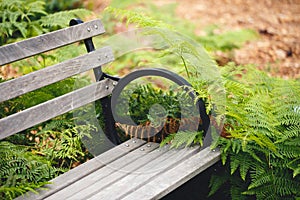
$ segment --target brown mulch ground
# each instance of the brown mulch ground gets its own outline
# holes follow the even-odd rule
[[[229,60],[231,59],[239,64],[255,64],[261,69],[267,70],[273,75],[278,75],[285,78],[288,77],[300,78],[300,0],[261,0],[259,1],[251,0],[185,0],[178,2],[177,14],[183,18],[189,20],[197,25],[197,30],[196,34],[200,34],[204,27],[208,25],[215,24],[219,25],[222,29],[221,31],[250,28],[256,31],[261,36],[257,40],[249,42],[239,50],[234,51],[233,57],[227,58],[227,54],[219,53],[219,56]],[[177,1],[166,0],[154,0],[158,5]]]
[[[270,74],[287,78],[287,77],[300,78],[300,0],[261,0],[259,1],[251,0],[164,0],[152,0],[157,6],[172,3],[178,3],[177,12],[178,16],[194,23],[197,27],[195,34],[203,34],[204,27],[214,24],[218,25],[221,29],[216,31],[224,32],[230,30],[236,30],[249,28],[254,30],[260,35],[259,39],[246,43],[242,48],[235,51],[229,55],[221,52],[217,52],[220,62],[234,61],[238,64],[255,64],[259,69],[267,70]],[[97,13],[102,10],[109,4],[109,0],[100,0],[94,5],[94,9]]]

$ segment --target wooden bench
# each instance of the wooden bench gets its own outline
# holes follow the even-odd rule
[[[43,189],[37,194],[31,192],[16,199],[146,199],[159,199],[215,163],[221,158],[219,150],[211,151],[208,147],[202,148],[196,147],[176,149],[171,149],[166,146],[160,149],[158,144],[134,138],[119,145],[65,173],[52,180],[52,184],[46,186],[47,190]],[[116,80],[112,77],[107,76],[103,78],[101,66],[114,60],[113,52],[110,47],[105,47],[95,50],[90,38],[104,33],[104,28],[99,19],[83,23],[77,20],[73,20],[70,27],[25,40],[0,47],[0,66],[58,48],[73,43],[84,40],[89,53],[39,70],[20,77],[0,84],[0,102],[3,102],[83,72],[94,69],[97,82],[90,85],[9,116],[0,120],[0,139],[2,139],[50,119],[97,100],[105,98],[111,94],[116,84]],[[113,135],[109,140],[114,141]]]

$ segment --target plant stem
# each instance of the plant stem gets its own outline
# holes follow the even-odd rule
[[[188,78],[190,78],[189,74],[186,63],[182,55],[180,56],[183,62],[187,75]]]

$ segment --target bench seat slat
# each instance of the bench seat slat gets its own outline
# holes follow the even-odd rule
[[[148,163],[145,163],[139,170],[134,173],[129,174],[123,178],[103,189],[94,195],[84,199],[96,200],[101,199],[105,200],[112,199],[121,199],[125,196],[141,187],[146,184],[153,179],[163,173],[167,170],[177,165],[182,162],[189,157],[199,151],[199,148],[188,148],[186,149],[179,149],[181,150],[175,149],[171,150],[157,158],[153,160],[148,160]]]
[[[13,134],[21,131],[60,115],[87,104],[109,95],[113,89],[113,80],[107,79],[102,81],[94,83],[90,85],[72,92],[48,101],[30,108],[14,114],[0,120],[0,140]]]
[[[89,22],[87,22],[73,26],[62,29],[45,34],[32,38],[27,39],[22,41],[0,47],[0,66],[22,59],[41,53],[82,40],[101,34],[105,32],[105,31],[100,19],[96,19]]]
[[[102,168],[106,166],[112,162],[120,158],[130,152],[140,147],[147,142],[139,139],[131,139],[116,147],[107,151],[92,159],[63,174],[59,176],[52,180],[52,184],[50,184],[45,187],[48,190],[40,189],[37,194],[31,192],[21,196],[15,200],[22,200],[29,199],[27,200],[35,199],[37,200],[44,199],[54,193],[74,183],[82,178],[87,176],[97,170]],[[59,199],[64,199],[62,198],[56,198]]]
[[[116,180],[111,178],[111,174],[119,174],[118,179],[122,178],[128,173],[133,171],[141,165],[140,160],[146,157],[149,152],[152,156],[154,150],[158,148],[159,144],[155,143],[151,143],[151,145],[149,148],[149,143],[146,145],[144,145],[133,151],[129,154],[123,156],[111,163],[105,167],[101,168],[89,175],[83,178],[79,181],[48,197],[44,200],[71,199],[85,199],[88,195],[98,191],[104,187],[109,185]],[[144,148],[144,151],[139,150]],[[121,146],[125,146],[122,143]]]
[[[211,152],[210,147],[207,147],[195,155],[191,157],[177,166],[164,173],[159,175],[159,176],[141,187],[133,193],[131,193],[122,200],[130,200],[151,199],[159,199],[169,193],[195,176],[211,166],[220,160],[220,150],[212,151]]]
[[[42,69],[20,77],[18,78],[7,81],[0,84],[0,102],[11,99],[18,96],[37,89],[64,79],[100,66],[110,62],[114,60],[112,51],[110,47],[104,47],[102,48],[87,54],[77,57],[55,65],[47,67]]]
[[[87,187],[83,189],[78,193],[73,193],[71,197],[70,195],[66,200],[70,200],[75,198],[82,199],[86,199],[91,196],[113,185],[117,182],[123,178],[126,178],[129,174],[136,173],[141,168],[148,163],[156,159],[161,159],[162,156],[167,152],[169,152],[169,149],[165,149],[163,150],[157,150],[151,151],[151,152],[121,168],[121,167],[118,168],[110,171],[109,176],[105,176],[104,178],[99,179],[93,184],[89,184],[89,187]],[[132,152],[127,155],[127,157],[135,156],[136,155],[132,155],[136,152]],[[124,186],[120,187],[118,193],[122,190],[126,189]],[[98,174],[98,170],[94,173]],[[100,173],[103,170],[99,170]],[[128,184],[132,184],[130,183],[128,182]]]

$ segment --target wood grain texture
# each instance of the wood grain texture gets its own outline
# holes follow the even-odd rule
[[[9,63],[25,58],[41,53],[63,46],[79,41],[101,34],[105,32],[104,28],[100,20],[98,19],[80,24],[45,34],[31,38],[18,42],[0,47],[0,66]]]
[[[132,162],[127,165],[114,170],[103,178],[100,179],[95,183],[75,194],[74,194],[65,200],[78,199],[87,199],[91,196],[102,191],[109,187],[113,185],[120,180],[124,179],[125,178],[131,174],[135,174],[137,170],[138,170],[151,161],[159,158],[167,152],[168,152],[168,148],[163,150],[154,150],[147,154]],[[118,193],[124,191],[122,190],[127,190],[125,185],[121,187],[119,187]],[[134,155],[135,152],[132,152],[127,155],[127,157],[135,156]],[[113,195],[117,195],[112,193],[111,195],[112,199],[114,199]],[[129,181],[127,184],[131,184]]]
[[[137,190],[141,187],[149,182],[161,174],[165,171],[177,165],[197,152],[198,152],[199,148],[185,148],[178,150],[171,150],[167,152],[155,159],[148,159],[148,162],[137,170],[127,175],[123,178],[106,187],[99,191],[94,195],[84,199],[100,199],[104,200],[113,199],[118,200],[116,199],[121,199],[127,195]]]
[[[110,47],[104,47],[102,48],[87,54],[77,57],[55,65],[48,67],[42,69],[20,77],[18,78],[7,81],[0,84],[0,102],[11,99],[18,96],[37,89],[75,75],[100,66],[104,64],[108,63],[114,60],[112,51]]]
[[[108,165],[104,167],[99,169],[91,174],[83,178],[77,182],[52,195],[44,200],[71,199],[85,199],[89,195],[100,190],[106,185],[108,185],[115,181],[114,179],[111,179],[112,174],[118,174],[119,176],[115,178],[119,179],[134,170],[139,165],[132,165],[138,160],[146,156],[150,152],[158,148],[159,144],[153,142],[149,147],[149,143],[144,145],[133,151],[108,164]],[[121,146],[131,145],[132,144],[127,142],[126,144],[121,144]],[[139,150],[144,148],[144,151]]]
[[[209,146],[206,148],[175,167],[161,174],[151,181],[141,187],[133,193],[129,193],[123,200],[159,199],[169,193],[195,176],[211,166],[217,162],[220,158],[220,150],[211,151]]]
[[[16,133],[26,129],[57,116],[60,115],[87,104],[111,94],[113,87],[113,81],[109,79],[105,79],[105,80],[98,82],[64,95],[30,108],[14,114],[0,120],[0,139],[2,139]]]
[[[17,198],[16,200],[30,200],[35,199],[37,200],[44,199],[52,194],[53,194],[74,183],[84,177],[86,177],[91,174],[95,171],[104,167],[110,163],[122,157],[128,153],[142,146],[146,142],[139,139],[132,139],[127,141],[122,144],[115,147],[115,148],[111,149],[104,153],[88,161],[69,171],[63,174],[52,180],[52,184],[47,185],[44,189],[40,189],[37,194],[30,192],[24,195]],[[57,199],[63,199],[58,197]]]

